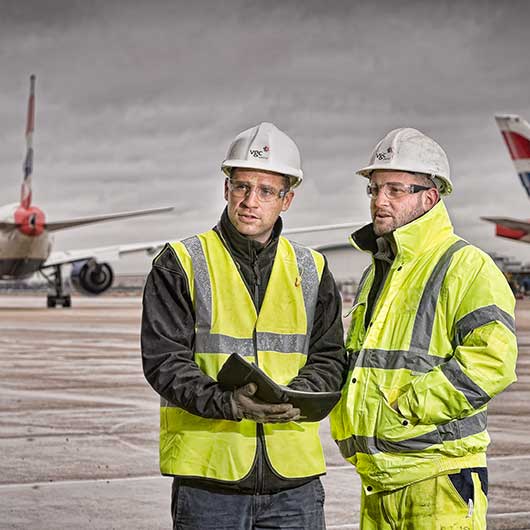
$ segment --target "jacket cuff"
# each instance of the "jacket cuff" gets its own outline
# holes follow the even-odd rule
[[[238,406],[234,398],[233,397],[233,393],[231,392],[227,392],[232,418],[230,418],[234,421],[241,421],[243,418],[243,414],[241,410]]]

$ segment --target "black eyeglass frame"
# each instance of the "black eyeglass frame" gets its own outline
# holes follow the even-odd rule
[[[371,199],[376,198],[380,191],[383,191],[386,197],[391,199],[398,198],[403,195],[397,197],[393,197],[386,192],[384,188],[391,184],[399,184],[407,188],[405,192],[409,194],[414,194],[423,191],[429,190],[434,188],[434,186],[426,186],[415,184],[405,184],[390,182],[391,183],[386,183],[380,186],[376,184],[368,183],[366,189],[367,194]],[[371,192],[374,185],[377,189],[377,193],[375,195]]]

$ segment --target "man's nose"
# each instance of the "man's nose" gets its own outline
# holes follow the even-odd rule
[[[388,204],[388,198],[385,193],[384,191],[384,187],[380,187],[378,190],[377,195],[375,195],[372,199],[373,204],[377,206]]]
[[[257,187],[251,187],[250,189],[245,196],[244,200],[242,201],[245,205],[255,207],[253,206],[257,206],[259,202],[258,197],[258,191]]]

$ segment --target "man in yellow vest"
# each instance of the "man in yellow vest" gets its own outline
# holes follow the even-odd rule
[[[352,234],[353,245],[372,254],[372,264],[362,277],[354,303],[346,345],[350,358],[350,372],[341,400],[332,413],[332,433],[344,457],[355,466],[362,480],[361,507],[361,530],[432,529],[486,529],[487,488],[486,449],[490,440],[486,430],[487,402],[516,379],[515,368],[517,351],[514,320],[514,298],[504,277],[487,254],[456,236],[440,195],[448,195],[452,190],[447,156],[439,145],[421,132],[409,127],[390,131],[375,147],[368,166],[359,170],[358,174],[368,179],[367,189],[373,222]]]
[[[302,174],[299,150],[293,140],[270,123],[262,123],[239,134],[232,143],[222,167],[225,174],[224,195],[227,205],[217,225],[209,231],[166,246],[154,261],[145,287],[142,326],[142,356],[145,377],[161,397],[160,424],[160,467],[163,475],[173,476],[172,513],[174,528],[190,530],[223,529],[295,528],[317,530],[325,528],[323,509],[324,495],[319,476],[325,473],[324,457],[318,433],[319,422],[298,421],[301,412],[289,404],[266,404],[253,397],[257,387],[253,383],[232,392],[222,388],[215,378],[231,352],[236,352],[258,365],[279,384],[310,391],[339,391],[347,372],[339,294],[323,255],[282,238],[280,213],[289,209]]]

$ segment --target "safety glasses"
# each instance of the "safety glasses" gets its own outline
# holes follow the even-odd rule
[[[413,194],[433,188],[415,184],[405,184],[397,182],[388,182],[381,185],[374,183],[369,183],[366,190],[368,195],[371,199],[375,199],[381,191],[384,193],[387,198],[393,199],[397,199],[409,194]]]
[[[227,179],[230,193],[237,198],[244,198],[249,196],[254,189],[257,197],[260,202],[271,202],[271,201],[284,198],[288,191],[289,190],[278,190],[272,187],[266,186],[252,186],[245,182],[231,179]]]

